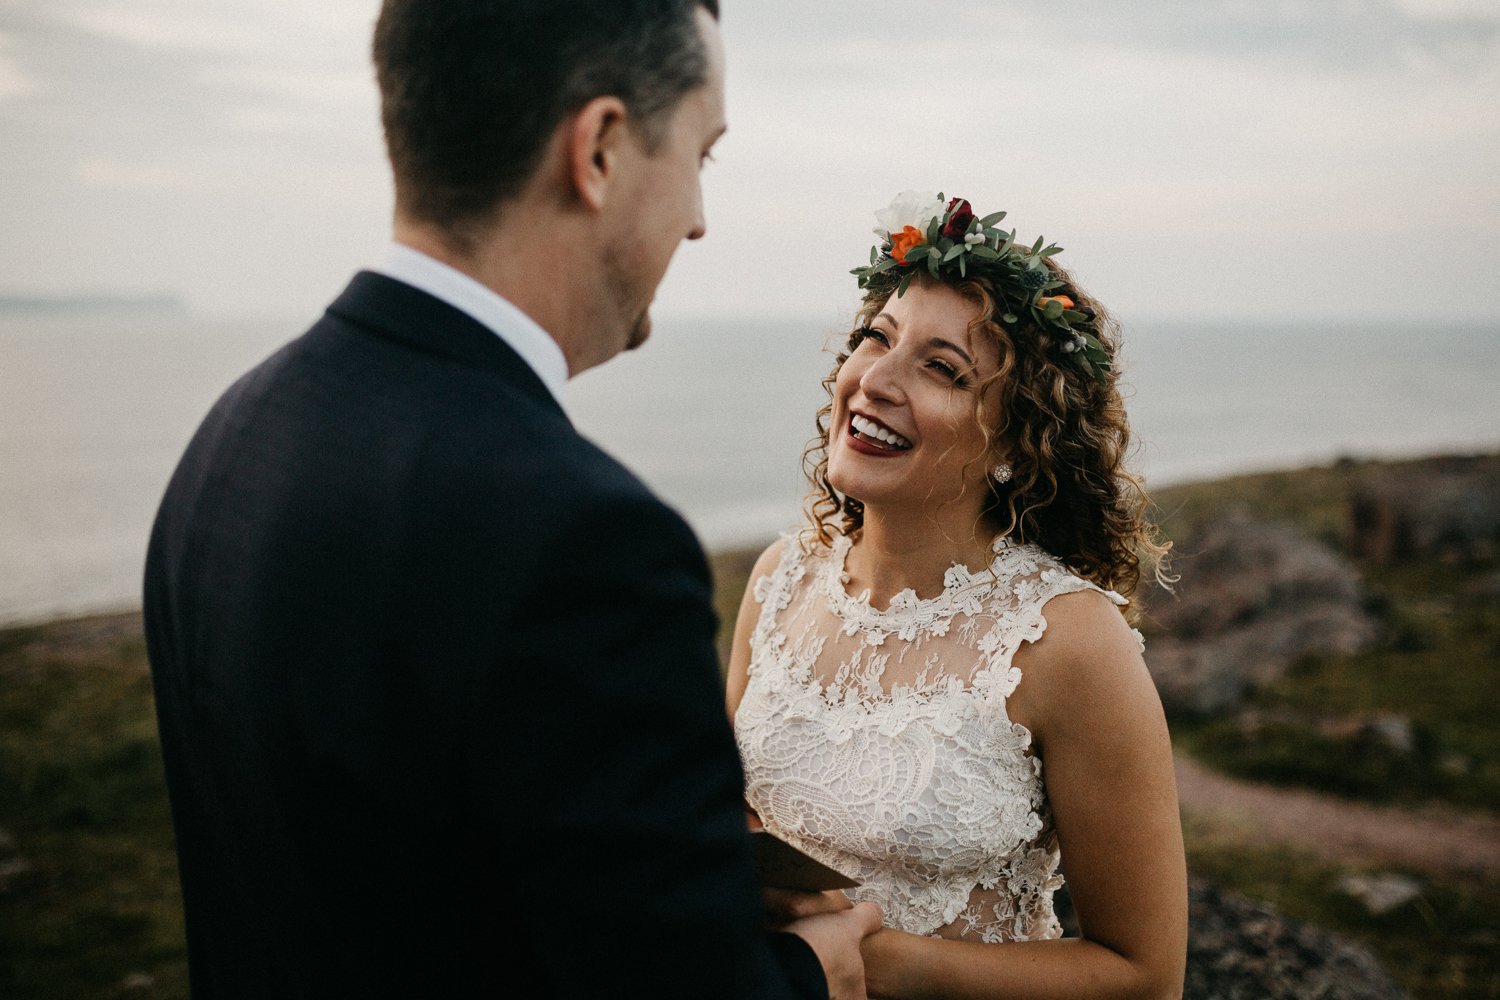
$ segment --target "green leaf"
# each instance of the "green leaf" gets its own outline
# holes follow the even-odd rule
[[[950,245],[946,252],[942,257],[942,261],[946,262],[962,256],[965,248],[964,244],[959,243]]]
[[[903,297],[914,274],[914,270],[907,270],[903,275],[897,289],[897,298]]]
[[[945,253],[945,254],[952,249],[956,242],[946,237],[943,237],[938,241],[937,246],[939,251]]]
[[[1063,248],[1054,244],[1042,249],[1040,256],[1044,257],[1049,257],[1062,252]]]
[[[1043,245],[1043,237],[1039,236],[1030,250],[1030,256],[1034,258],[1038,256],[1039,252]]]
[[[870,268],[866,269],[870,275],[881,273],[897,265],[894,258],[887,257],[879,263]]]
[[[941,229],[941,219],[935,216],[928,224],[926,236],[926,241],[930,244],[936,245],[939,241]]]
[[[975,246],[971,249],[971,253],[979,259],[990,261],[998,260],[1000,256],[998,252],[987,245],[980,244]]]
[[[1018,318],[1015,313],[1007,312],[1001,316],[1002,322],[1009,324],[1014,324],[1018,322]]]
[[[988,215],[979,220],[980,226],[986,228],[990,227],[997,223],[1007,216],[1007,212],[1003,211],[999,211]]]
[[[968,255],[962,254],[958,257],[959,263],[959,268],[961,277],[967,277],[967,265]]]
[[[1071,323],[1077,323],[1086,321],[1088,319],[1087,315],[1081,312],[1074,310],[1065,309],[1063,316]]]
[[[1059,302],[1054,300],[1046,303],[1043,309],[1044,314],[1048,320],[1056,320],[1061,319],[1063,311],[1063,305]]]
[[[934,277],[938,276],[939,270],[940,259],[938,254],[932,252],[926,259],[929,270]]]
[[[905,259],[908,264],[914,264],[919,262],[934,251],[932,247],[926,244],[920,244],[908,250]]]

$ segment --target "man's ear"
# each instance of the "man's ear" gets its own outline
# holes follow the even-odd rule
[[[602,96],[587,102],[574,116],[567,135],[567,162],[570,180],[579,199],[588,207],[597,211],[604,207],[611,184],[617,180],[624,144],[630,142],[626,107],[618,97]]]

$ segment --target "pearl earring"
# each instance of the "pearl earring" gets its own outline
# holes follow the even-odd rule
[[[990,474],[997,484],[1003,484],[1009,481],[1012,476],[1012,468],[1008,463],[1002,462],[993,467]]]

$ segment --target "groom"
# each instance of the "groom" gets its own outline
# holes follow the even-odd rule
[[[380,265],[360,273],[308,332],[237,381],[207,416],[171,480],[153,532],[146,570],[146,624],[184,894],[194,997],[447,997],[495,995],[525,983],[527,996],[758,997],[864,995],[858,943],[879,924],[872,906],[819,914],[765,935],[741,807],[741,776],[718,685],[709,577],[688,526],[627,471],[577,434],[558,404],[566,379],[647,339],[651,298],[679,242],[704,234],[698,170],[724,126],[722,57],[715,0],[386,0],[373,44],[396,194],[395,242]]]

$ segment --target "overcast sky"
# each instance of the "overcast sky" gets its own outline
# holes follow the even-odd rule
[[[874,211],[905,187],[964,194],[981,213],[1005,208],[1023,237],[1048,236],[1094,294],[1125,318],[1500,319],[1500,4],[1492,0],[1160,0],[1067,2],[724,0],[730,130],[706,176],[708,238],[682,250],[657,300],[660,316],[798,315],[824,322],[846,314],[855,297],[848,269],[866,260]],[[367,49],[377,0],[0,0],[0,294],[174,292],[202,313],[308,317],[381,249],[391,201]]]

